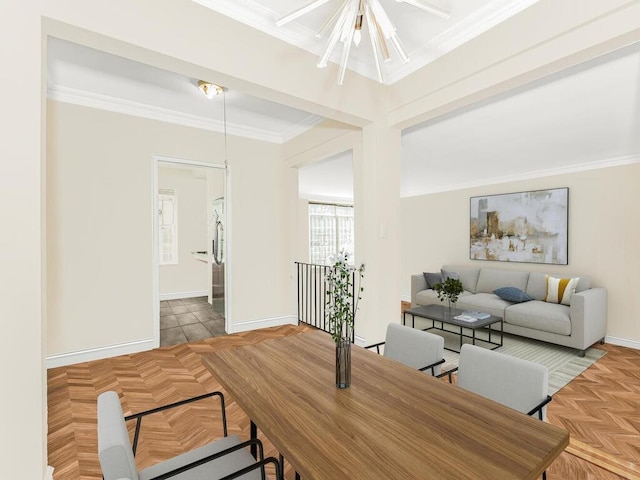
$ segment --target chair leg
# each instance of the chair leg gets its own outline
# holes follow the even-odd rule
[[[300,480],[300,474],[299,476],[298,472],[295,472],[295,480]]]
[[[547,476],[546,478],[546,471],[544,471],[542,475],[542,479],[545,480],[546,480]]]
[[[250,437],[253,441],[253,439],[257,439],[257,427],[255,423],[251,419],[250,424]],[[250,449],[251,455],[255,458],[253,459],[257,459],[257,449],[256,445],[251,445]]]

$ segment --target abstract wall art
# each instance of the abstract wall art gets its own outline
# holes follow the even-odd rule
[[[568,188],[552,189],[474,197],[470,198],[470,259],[475,260],[487,260],[509,262],[521,262],[568,265]]]

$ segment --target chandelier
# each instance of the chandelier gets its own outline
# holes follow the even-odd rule
[[[389,44],[394,48],[403,64],[407,63],[409,58],[398,36],[396,29],[378,0],[344,0],[340,6],[330,15],[317,32],[316,37],[323,37],[331,30],[326,46],[320,56],[317,64],[318,68],[324,68],[340,42],[342,46],[342,52],[338,75],[338,84],[342,86],[351,48],[354,43],[358,47],[362,39],[362,29],[365,24],[372,47],[375,66],[379,81],[383,83],[382,64],[391,60]],[[315,0],[277,20],[276,25],[281,26],[329,2],[331,0]],[[395,0],[396,2],[408,4],[445,19],[451,18],[449,12],[424,0]]]

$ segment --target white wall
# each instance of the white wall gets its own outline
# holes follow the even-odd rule
[[[210,251],[208,244],[207,188],[206,167],[184,167],[180,168],[161,166],[166,164],[160,163],[158,174],[158,189],[174,189],[177,198],[178,246],[178,264],[159,265],[159,283],[160,295],[171,295],[174,299],[183,296],[194,296],[198,291],[202,295],[208,295],[211,283],[210,270],[208,264],[196,259],[191,253],[198,251]],[[224,177],[224,170],[216,171],[219,176]]]
[[[640,195],[637,190],[640,176],[640,164],[634,164],[489,186],[402,199],[402,298],[408,300],[410,296],[410,275],[427,271],[438,271],[444,263],[542,272],[561,275],[573,274],[590,276],[594,286],[606,287],[608,291],[608,320],[607,335],[610,340],[640,348],[640,324],[637,320],[640,310],[640,258],[637,247],[637,240],[640,235],[640,217],[636,213]],[[469,233],[470,197],[475,196],[552,188],[569,186],[569,264],[565,266],[469,260]]]

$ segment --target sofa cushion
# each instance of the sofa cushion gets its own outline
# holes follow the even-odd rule
[[[427,284],[427,288],[433,289],[435,285],[442,282],[443,278],[441,272],[429,273],[431,272],[423,272],[423,275]]]
[[[526,293],[537,300],[544,300],[546,296],[546,274],[538,272],[530,272],[529,279],[526,290]],[[591,288],[591,281],[589,277],[583,276],[579,276],[580,280],[576,288],[576,293],[582,292]],[[574,275],[567,275],[563,274],[562,277],[574,277]]]
[[[501,299],[492,293],[478,293],[476,294],[460,297],[455,307],[464,310],[471,310],[489,313],[502,318],[504,315],[505,308],[513,304]]]
[[[570,307],[560,304],[554,304],[537,300],[528,302],[524,303],[514,304],[505,309],[505,315],[504,319],[506,323],[519,326],[562,335],[571,335],[571,323],[569,313]]]
[[[415,302],[419,305],[426,305],[433,304],[439,302],[435,290],[427,289],[428,290],[423,290],[416,293]]]
[[[443,269],[441,269],[441,274],[443,281],[445,281],[450,278],[453,279],[459,280],[460,279],[459,274],[455,271],[450,271]]]
[[[570,305],[571,301],[571,297],[575,292],[577,285],[579,281],[579,277],[571,278],[558,278],[550,276],[546,276],[547,286],[547,290],[545,300],[546,302],[555,303],[560,303],[564,305]]]
[[[482,268],[479,275],[476,289],[476,293],[491,293],[495,290],[502,287],[515,287],[524,291],[527,287],[529,272],[497,270],[497,269]]]
[[[449,265],[444,265],[442,268],[443,274],[444,276],[444,272],[454,272],[458,274],[458,279],[462,282],[464,290],[472,293],[476,293],[476,287],[480,270],[480,268]]]
[[[431,289],[428,289],[417,292],[415,302],[419,305],[441,304],[446,304],[446,301],[442,302],[438,299],[436,291]],[[460,294],[459,298],[466,296],[472,295],[470,292],[464,291]]]
[[[504,287],[497,289],[492,292],[500,298],[507,301],[515,303],[520,303],[529,301],[533,300],[533,298],[520,289],[515,287]]]
[[[580,279],[576,288],[576,293],[578,293],[591,289],[591,280],[589,277],[579,276]]]

